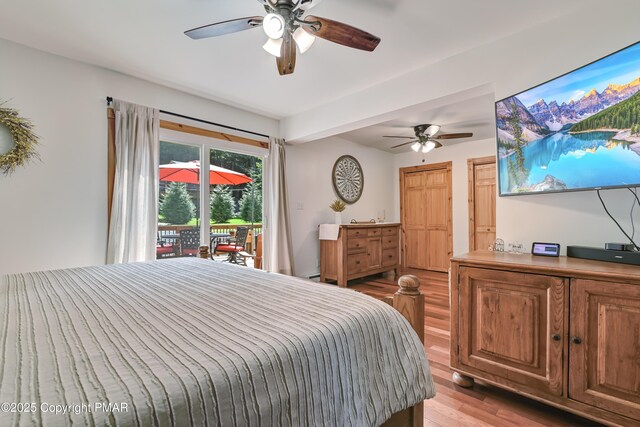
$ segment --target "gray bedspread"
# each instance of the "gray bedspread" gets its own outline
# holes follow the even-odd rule
[[[390,306],[354,291],[246,268],[192,258],[11,275],[0,278],[0,425],[80,425],[315,426],[377,426],[392,414],[434,395],[434,388],[422,344],[406,320]]]

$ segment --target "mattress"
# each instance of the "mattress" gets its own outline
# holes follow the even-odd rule
[[[0,425],[101,425],[296,426],[377,426],[395,413],[434,395],[434,388],[423,346],[408,322],[393,307],[354,291],[248,268],[193,258],[81,268],[3,276],[0,281]]]

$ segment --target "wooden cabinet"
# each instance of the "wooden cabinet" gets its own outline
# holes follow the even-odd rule
[[[472,385],[474,377],[606,424],[617,426],[640,425],[640,267],[568,258],[548,258],[488,252],[474,252],[451,259],[451,367],[455,370],[454,381],[461,385]]]
[[[334,280],[342,287],[348,286],[346,281],[370,275],[393,270],[396,275],[399,268],[399,224],[371,224],[362,225],[341,225],[337,240],[320,240],[320,257],[321,281]]]
[[[460,278],[460,363],[472,370],[506,378],[525,387],[557,395],[562,395],[562,344],[559,337],[563,335],[564,324],[563,314],[564,300],[562,279],[554,277],[483,269],[462,267],[459,272]],[[555,335],[559,340],[552,340]]]
[[[571,285],[571,319],[569,395],[573,399],[607,410],[615,412],[640,420],[640,286],[612,282],[576,279]]]

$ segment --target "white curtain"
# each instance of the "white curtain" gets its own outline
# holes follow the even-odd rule
[[[114,100],[116,160],[116,166],[107,255],[107,263],[124,263],[151,260],[155,259],[158,203],[159,110],[142,106]]]
[[[290,235],[289,214],[285,173],[286,160],[284,139],[270,138],[269,153],[265,160],[264,167],[264,217],[265,223],[263,245],[263,261],[264,267],[267,271],[290,275],[294,275],[291,240]]]

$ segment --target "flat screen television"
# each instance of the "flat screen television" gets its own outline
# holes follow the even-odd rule
[[[640,186],[640,42],[628,47],[564,75],[513,96],[498,101],[495,106],[497,131],[499,186],[500,196]]]

